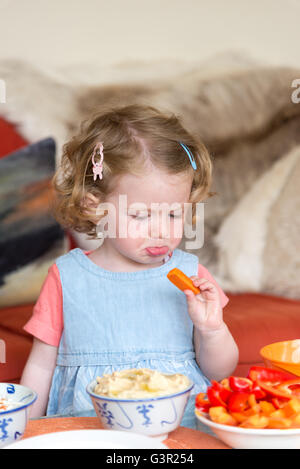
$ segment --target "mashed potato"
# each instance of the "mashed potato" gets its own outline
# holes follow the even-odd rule
[[[170,375],[161,373],[155,370],[145,369],[132,369],[112,372],[112,374],[104,374],[103,377],[97,377],[97,384],[94,389],[94,393],[103,396],[114,398],[133,399],[148,398],[168,395],[185,390],[191,383],[187,377],[181,374],[176,374]]]

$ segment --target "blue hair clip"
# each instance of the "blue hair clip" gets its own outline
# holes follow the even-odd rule
[[[197,168],[197,166],[193,155],[186,145],[184,143],[180,142],[179,142],[182,147],[186,152],[189,157],[191,164],[194,170],[198,169]]]

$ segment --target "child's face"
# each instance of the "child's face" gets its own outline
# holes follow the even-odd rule
[[[118,253],[139,263],[156,265],[161,263],[168,252],[172,251],[179,245],[183,235],[184,219],[184,208],[183,204],[188,202],[191,190],[192,178],[191,174],[168,175],[155,168],[151,172],[139,177],[132,175],[124,175],[119,180],[113,194],[105,200],[115,206],[116,237],[107,237],[104,242],[110,244],[110,248],[114,248]],[[146,250],[152,247],[167,247],[167,252],[155,256]],[[113,213],[106,218],[111,222]]]

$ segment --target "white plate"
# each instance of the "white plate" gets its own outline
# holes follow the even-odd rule
[[[72,431],[68,431],[51,433],[24,439],[7,446],[3,449],[147,449],[166,449],[167,447],[157,439],[134,433],[108,430],[76,430]]]

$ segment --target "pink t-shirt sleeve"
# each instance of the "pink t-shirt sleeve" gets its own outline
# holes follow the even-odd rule
[[[45,343],[58,347],[63,329],[63,318],[62,295],[62,290],[59,271],[55,263],[48,269],[48,274],[44,282],[38,299],[34,307],[32,316],[26,324],[23,329]]]
[[[200,278],[204,278],[213,283],[217,288],[218,289],[221,300],[221,303],[223,309],[227,304],[229,302],[229,298],[226,295],[222,289],[217,283],[216,281],[206,268],[203,265],[199,264],[198,267],[198,277]]]

